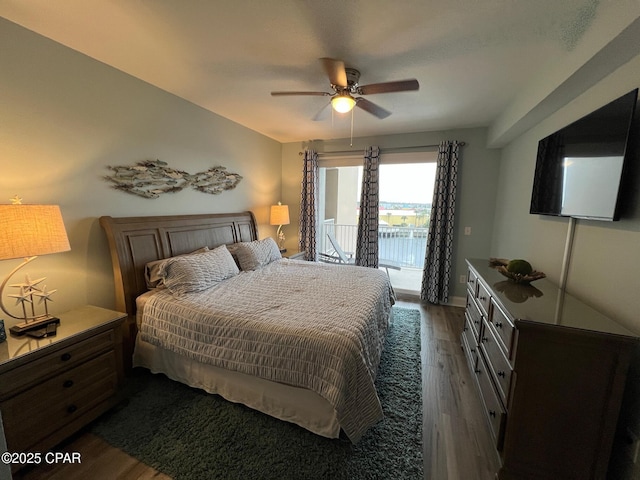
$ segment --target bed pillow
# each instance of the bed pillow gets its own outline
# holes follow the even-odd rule
[[[148,289],[160,288],[164,288],[163,279],[159,276],[159,272],[161,265],[165,263],[169,259],[162,259],[150,262],[145,265],[145,278],[146,284]],[[187,254],[179,255],[179,256],[190,255],[202,253],[209,251],[209,247],[205,246],[197,250]]]
[[[258,269],[274,261],[282,258],[280,251],[274,239],[269,237],[262,240],[258,240],[250,242],[243,242],[234,244],[233,249],[235,255],[239,263],[241,270],[246,271]]]
[[[226,246],[223,245],[212,250],[196,255],[186,255],[169,259],[161,265],[159,275],[163,278],[166,288],[173,294],[179,295],[186,293],[203,291],[222,281],[238,274],[239,270]]]

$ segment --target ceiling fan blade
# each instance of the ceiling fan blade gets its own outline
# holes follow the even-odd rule
[[[365,85],[358,87],[358,93],[364,95],[395,92],[419,90],[419,83],[415,78],[406,80],[387,82]]]
[[[276,91],[271,93],[272,96],[291,96],[302,95],[323,96],[331,96],[332,94],[331,93],[323,92],[300,91]]]
[[[330,110],[329,106],[330,108],[331,103],[327,103],[322,109],[320,109],[312,119],[312,121],[323,121],[327,119],[328,117],[328,113]]]
[[[320,59],[320,60],[324,69],[326,73],[329,78],[331,84],[342,87],[347,87],[347,77],[344,62],[339,60],[324,57]]]
[[[356,106],[381,119],[388,117],[391,113],[378,105],[368,100],[361,97],[356,97]]]

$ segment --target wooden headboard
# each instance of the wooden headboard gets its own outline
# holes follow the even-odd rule
[[[115,283],[116,309],[129,314],[128,327],[125,332],[126,352],[132,347],[135,336],[136,298],[147,290],[144,274],[144,267],[149,262],[191,252],[205,246],[212,248],[225,244],[257,240],[257,227],[254,215],[249,211],[238,213],[210,214],[172,216],[124,217],[117,218],[106,216],[100,217],[100,224],[106,233],[111,255]]]

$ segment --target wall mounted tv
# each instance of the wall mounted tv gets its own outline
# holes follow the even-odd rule
[[[543,139],[539,141],[530,210],[531,214],[550,215],[611,221],[619,219],[619,204],[622,180],[625,170],[625,157],[639,89],[634,90]]]

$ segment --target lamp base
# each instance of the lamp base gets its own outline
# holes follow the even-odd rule
[[[25,321],[12,326],[10,329],[11,333],[18,335],[22,335],[31,330],[44,327],[45,326],[53,323],[60,324],[60,319],[49,315],[39,317],[29,321]]]

